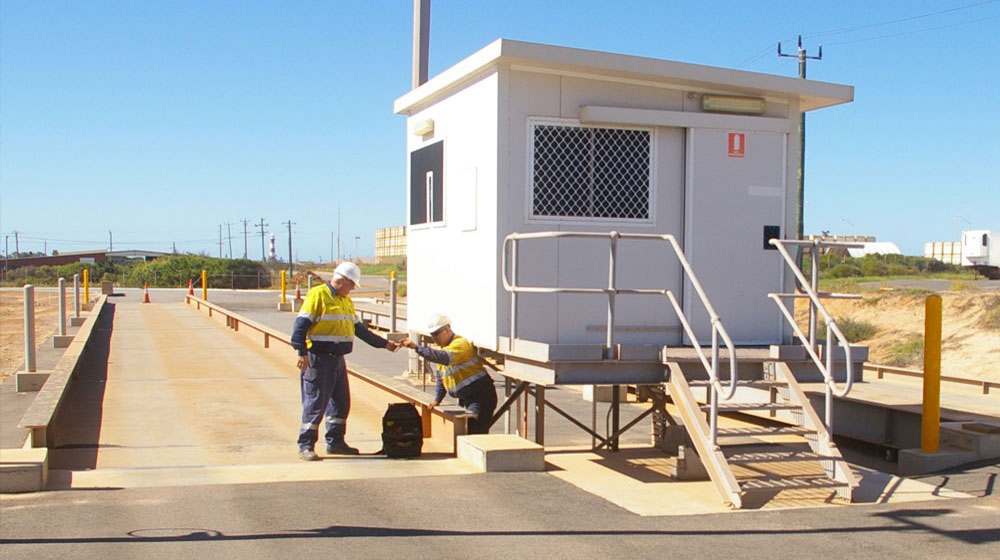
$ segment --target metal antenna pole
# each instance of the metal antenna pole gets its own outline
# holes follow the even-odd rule
[[[805,112],[800,109],[799,143],[800,153],[798,173],[797,212],[797,218],[796,239],[800,240],[804,239],[804,180],[806,123]],[[781,42],[778,43],[778,57],[797,58],[799,63],[799,79],[806,79],[806,63],[807,59],[822,60],[822,46],[819,46],[818,56],[810,57],[802,46],[802,38],[799,34],[797,54],[786,54],[781,51]],[[797,265],[801,270],[803,259],[803,251],[800,250],[797,256]]]
[[[293,275],[293,267],[292,244],[292,231],[291,227],[295,224],[290,220],[284,224],[288,226],[288,246],[289,268],[288,266],[289,274],[290,279]]]
[[[261,242],[262,252],[262,262],[266,263],[267,261],[265,246],[265,236],[266,232],[265,229],[268,224],[264,222],[264,218],[261,218],[260,223],[254,226],[260,229]]]

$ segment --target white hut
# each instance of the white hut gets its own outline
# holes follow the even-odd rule
[[[511,300],[501,281],[502,250],[507,234],[557,230],[671,234],[678,240],[735,343],[742,345],[781,344],[791,337],[768,293],[791,290],[792,278],[766,240],[795,236],[799,113],[852,101],[854,87],[662,60],[499,39],[396,100],[394,111],[407,116],[408,201],[408,317],[416,331],[435,311],[450,314],[456,330],[488,350],[510,331]],[[549,343],[601,343],[605,338],[607,299],[586,294],[528,294],[518,296],[517,337]],[[517,280],[524,286],[607,287],[608,242],[547,239],[521,245]],[[708,318],[668,246],[644,241],[620,244],[616,275],[619,287],[668,289],[677,294],[700,339],[709,335]],[[683,344],[679,321],[665,300],[639,296],[618,298],[615,330],[618,341],[639,344]]]

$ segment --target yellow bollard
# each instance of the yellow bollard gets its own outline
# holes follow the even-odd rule
[[[281,269],[280,274],[280,289],[281,293],[280,298],[280,303],[285,305],[286,301],[286,271]]]
[[[89,269],[85,268],[83,270],[83,277],[84,297],[83,302],[86,304],[90,302],[89,293]]]
[[[202,295],[203,300],[207,301],[207,269],[202,269],[201,273]]]
[[[926,453],[933,453],[939,451],[940,405],[940,373],[942,330],[942,298],[938,295],[932,295],[927,297],[925,304],[924,374],[923,379],[923,401],[921,450]]]

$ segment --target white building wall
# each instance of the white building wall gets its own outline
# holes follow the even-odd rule
[[[520,70],[510,70],[507,102],[500,112],[507,115],[509,130],[505,186],[500,187],[506,210],[501,222],[500,240],[509,233],[559,230],[634,233],[671,233],[681,238],[683,213],[684,129],[651,126],[653,148],[653,181],[654,203],[651,223],[605,222],[566,219],[539,220],[530,216],[529,170],[530,123],[531,119],[566,119],[569,124],[577,121],[581,105],[593,104],[675,110],[682,107],[682,91]],[[518,296],[517,337],[558,343],[598,343],[604,341],[608,298],[598,295],[563,294],[522,294]],[[518,282],[525,286],[607,287],[609,243],[595,240],[545,240],[520,243]],[[680,293],[681,269],[665,243],[627,241],[619,243],[617,285],[621,288],[665,288]],[[665,298],[622,295],[616,299],[616,341],[630,343],[661,343],[678,341],[679,323]],[[498,332],[505,335],[509,332],[510,306],[506,293],[502,293]],[[498,278],[498,290],[503,290]]]
[[[434,313],[444,313],[451,317],[454,330],[477,344],[492,348],[496,342],[496,313],[495,296],[498,260],[497,249],[496,179],[498,74],[494,70],[479,77],[451,95],[410,116],[407,122],[407,165],[409,170],[409,153],[438,141],[444,141],[444,220],[440,223],[411,225],[408,229],[407,319],[411,329],[420,331]],[[428,118],[434,119],[434,133],[420,138],[409,132],[414,122],[421,122]],[[409,171],[407,175],[407,212],[409,217]]]

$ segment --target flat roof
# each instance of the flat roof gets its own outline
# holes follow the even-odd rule
[[[653,83],[673,84],[712,91],[724,90],[728,93],[785,98],[798,97],[801,110],[808,111],[853,101],[854,91],[853,86],[679,62],[667,60],[517,41],[501,38],[489,44],[395,101],[393,110],[398,114],[409,114],[427,106],[482,72],[499,64],[508,64],[519,69],[569,74],[589,74],[599,77],[626,80],[641,80]]]

